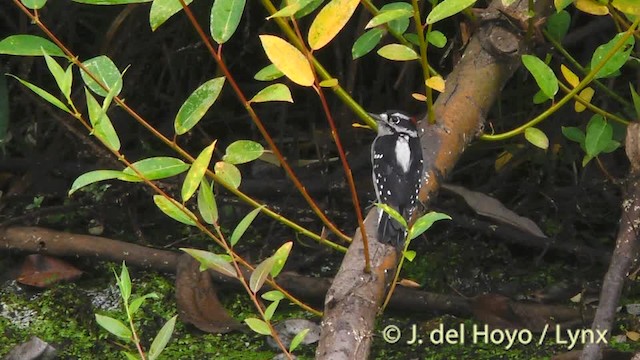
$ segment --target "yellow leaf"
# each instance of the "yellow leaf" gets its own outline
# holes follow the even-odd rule
[[[260,35],[260,40],[269,60],[283,73],[291,80],[296,83],[303,86],[311,86],[314,82],[314,76],[308,59],[295,47],[279,37],[270,35]]]
[[[419,288],[421,285],[415,281],[414,280],[406,279],[401,279],[398,283],[398,285],[405,287],[412,288]]]
[[[445,81],[440,75],[431,77],[425,81],[425,85],[430,88],[442,93],[445,89]]]
[[[640,340],[640,333],[633,331],[627,331],[626,334],[627,338],[628,338],[633,341],[637,341]]]
[[[593,88],[589,87],[587,87],[580,92],[578,96],[582,99],[586,101],[589,104],[595,92]],[[586,106],[579,102],[577,100],[573,109],[577,112],[581,112],[585,110]]]
[[[424,94],[416,93],[412,93],[411,96],[415,99],[423,102],[427,100],[426,96]]]
[[[319,83],[320,86],[323,87],[333,87],[337,85],[338,85],[338,79],[334,78],[329,79],[325,80],[324,80]]]
[[[502,153],[498,155],[494,164],[494,169],[498,172],[506,165],[510,162],[513,157],[513,154],[507,151],[503,151]]]
[[[331,41],[341,30],[346,24],[353,14],[359,3],[359,0],[332,0],[319,12],[310,27],[308,35],[308,43],[312,49],[317,50],[323,47]]]
[[[567,81],[572,87],[576,87],[579,83],[580,81],[577,75],[575,74],[563,64],[561,64],[561,71],[564,77]]]
[[[609,14],[609,11],[606,5],[601,4],[595,0],[575,0],[575,7],[581,11],[593,15],[600,16]]]

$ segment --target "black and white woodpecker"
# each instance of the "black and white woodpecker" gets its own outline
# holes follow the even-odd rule
[[[399,111],[389,111],[379,114],[370,114],[376,121],[378,125],[377,135],[372,144],[371,149],[372,173],[374,189],[376,194],[377,202],[385,204],[397,211],[408,221],[413,213],[421,184],[423,171],[423,160],[419,137],[415,122],[413,118]],[[406,231],[403,226],[379,208],[378,227],[378,241],[390,244],[399,248],[403,246],[406,235]]]

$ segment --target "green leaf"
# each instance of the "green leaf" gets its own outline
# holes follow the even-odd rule
[[[246,231],[258,214],[265,206],[264,205],[254,209],[250,212],[241,220],[233,231],[229,241],[232,246],[235,245]]]
[[[138,182],[143,180],[133,171],[132,167],[142,174],[147,180],[157,180],[166,178],[180,174],[189,169],[189,165],[179,159],[171,157],[152,157],[135,162],[123,170],[123,173],[134,177]]]
[[[414,239],[419,236],[427,230],[437,221],[446,219],[451,221],[451,217],[445,214],[432,211],[418,218],[409,230],[409,240]]]
[[[636,91],[632,83],[629,83],[630,90],[632,97],[634,108],[636,114],[636,118],[640,119],[640,97]]]
[[[419,41],[419,37],[414,33],[408,33],[403,35],[405,39],[415,46],[419,46],[420,42]]]
[[[255,332],[262,335],[270,335],[271,333],[270,329],[267,323],[260,319],[254,318],[247,318],[244,320],[251,329]]]
[[[131,340],[132,336],[131,330],[120,321],[111,317],[98,314],[95,314],[95,318],[98,324],[106,330],[112,334],[122,339]]]
[[[150,2],[154,0],[73,0],[74,2],[95,5],[119,5],[137,3],[141,3]]]
[[[180,204],[174,200],[166,198],[160,195],[154,195],[153,200],[157,207],[164,213],[175,220],[185,224],[195,226],[196,222],[194,221],[195,215],[188,209],[184,205]]]
[[[212,187],[206,179],[202,179],[199,190],[197,200],[198,209],[202,218],[205,222],[209,224],[213,224],[217,223],[218,219],[218,213],[217,206],[212,188]]]
[[[319,82],[319,86],[327,88],[331,88],[338,85],[339,83],[338,79],[334,78],[330,78],[330,79],[323,80]]]
[[[201,264],[200,270],[211,269],[220,273],[228,277],[237,278],[236,269],[229,262],[225,257],[211,252],[197,249],[185,248],[181,248],[179,249],[189,254]]]
[[[614,151],[618,149],[621,145],[618,141],[612,140],[603,148],[602,152],[605,153],[609,153]]]
[[[354,60],[367,54],[377,46],[385,33],[384,29],[379,28],[375,28],[366,32],[357,39],[354,44],[352,48],[352,57]]]
[[[570,26],[571,20],[571,16],[566,10],[562,10],[556,13],[555,13],[548,17],[547,21],[545,26],[549,36],[560,42],[564,37],[567,33]]]
[[[299,1],[288,1],[287,3],[283,2],[283,5],[288,4],[265,19],[269,20],[273,18],[286,17],[294,16],[293,15],[302,8],[301,2]],[[309,2],[306,0],[304,4],[304,5]]]
[[[136,313],[137,311],[147,299],[151,298],[155,299],[159,299],[159,297],[157,293],[149,293],[142,296],[136,298],[132,300],[129,306],[129,310],[132,315]]]
[[[260,157],[264,153],[264,149],[262,145],[256,142],[248,140],[239,140],[234,142],[227,147],[226,152],[222,159],[224,161],[231,164],[241,164],[249,162],[254,160]]]
[[[542,90],[538,90],[534,95],[532,100],[534,104],[538,105],[550,100],[551,100]]]
[[[122,267],[120,276],[118,279],[118,285],[120,289],[121,295],[126,304],[127,304],[131,294],[131,281],[128,270],[124,261],[123,260]]]
[[[278,306],[280,301],[279,300],[272,302],[265,310],[264,314],[264,318],[268,321],[270,321]]]
[[[5,74],[12,77],[19,81],[22,84],[28,88],[39,96],[53,105],[66,112],[70,114],[73,114],[69,108],[57,98],[50,93],[43,89],[37,86],[19,78],[11,74]]]
[[[426,36],[426,38],[427,42],[438,48],[444,48],[447,42],[447,38],[446,37],[442,32],[438,31],[430,31]]]
[[[215,174],[225,183],[237,189],[241,183],[241,176],[240,172],[236,166],[223,161],[220,161],[215,164],[214,169]]]
[[[289,88],[284,84],[272,84],[261,90],[251,99],[248,101],[251,102],[257,103],[264,102],[281,101],[293,103],[292,95]]]
[[[413,8],[408,3],[404,3],[410,6],[400,9],[390,10],[382,10],[375,16],[366,24],[365,29],[369,29],[389,22],[393,20],[402,19],[407,19],[413,16]]]
[[[69,196],[81,188],[94,183],[105,180],[114,179],[118,179],[126,181],[138,181],[138,178],[127,174],[125,174],[121,171],[115,170],[96,170],[81,175],[74,181],[68,193]]]
[[[477,0],[444,0],[434,7],[427,17],[426,24],[432,24],[436,22],[456,14],[469,7],[473,5]]]
[[[50,41],[41,37],[32,35],[11,35],[0,41],[0,54],[24,56],[43,56],[43,48],[46,52],[46,53],[52,56],[67,57],[64,53],[57,45]]]
[[[562,126],[562,132],[565,137],[570,140],[576,142],[580,144],[584,144],[585,140],[585,136],[584,132],[580,129],[576,127],[566,127]]]
[[[153,32],[164,23],[171,17],[177,13],[183,10],[181,3],[177,0],[153,0],[149,16],[150,25]],[[188,5],[194,0],[184,0],[185,4]]]
[[[259,72],[254,75],[254,79],[260,81],[270,81],[275,80],[285,75],[273,64],[270,64],[260,70]]]
[[[407,250],[403,252],[403,256],[409,261],[412,262],[414,259],[416,255],[416,252],[413,250]]]
[[[524,133],[525,139],[535,146],[545,150],[549,147],[549,140],[545,133],[539,129],[534,127],[526,128]]]
[[[640,3],[636,0],[612,0],[611,5],[627,15],[640,16]]]
[[[72,76],[71,67],[70,65],[66,71],[50,56],[46,52],[43,48],[43,54],[45,58],[48,68],[50,72],[54,78],[59,88],[67,100],[70,101],[70,97],[72,81]]]
[[[522,55],[522,61],[525,66],[533,76],[543,93],[549,98],[553,98],[559,89],[557,78],[553,72],[543,61],[536,57],[531,55]]]
[[[610,124],[599,114],[594,114],[587,125],[585,140],[585,152],[591,157],[595,157],[607,147],[612,140],[613,130]]]
[[[409,18],[401,18],[390,21],[387,25],[389,28],[391,30],[398,34],[402,34],[406,31],[409,26],[410,20]],[[413,15],[413,8],[411,4],[406,2],[394,2],[383,5],[380,9],[380,12],[394,10],[400,10],[411,11]]]
[[[193,163],[188,172],[183,183],[181,194],[183,202],[188,201],[196,191],[205,173],[209,166],[216,142],[215,139],[212,144],[207,147],[201,152]]]
[[[211,9],[210,26],[210,31],[213,38],[217,43],[222,44],[229,40],[238,27],[245,6],[246,0],[215,0]]]
[[[21,3],[26,7],[30,9],[41,9],[46,4],[47,0],[21,0]]]
[[[285,298],[285,296],[281,291],[277,290],[272,290],[262,294],[261,296],[264,300],[273,301],[278,301],[284,298]]]
[[[381,211],[385,212],[390,216],[397,221],[407,229],[408,225],[406,221],[399,212],[388,205],[379,203],[374,203],[374,205],[381,209]]]
[[[118,151],[120,148],[121,144],[116,131],[113,126],[109,118],[104,110],[86,87],[85,92],[87,103],[87,107],[91,124],[93,127],[92,133],[112,149]]]
[[[174,125],[176,134],[181,135],[185,133],[195,126],[202,118],[217,99],[223,87],[225,81],[225,77],[219,77],[210,80],[198,87],[187,99],[183,104],[177,114]]]
[[[397,61],[404,61],[415,60],[419,58],[419,57],[415,51],[409,47],[401,44],[388,44],[379,49],[377,52],[379,55],[387,59]]]
[[[270,273],[273,278],[277,277],[282,270],[290,253],[293,243],[290,241],[284,244],[276,251],[272,257],[274,260],[274,264],[270,272]]]
[[[150,360],[156,360],[162,352],[166,346],[170,339],[172,335],[177,317],[177,315],[171,318],[165,323],[156,336],[153,341],[149,349],[148,358]]]
[[[275,262],[273,258],[269,257],[256,266],[250,277],[249,282],[249,286],[251,290],[255,293],[259,291],[263,285],[267,278]]]
[[[311,329],[307,328],[301,331],[292,339],[289,347],[289,351],[292,352],[295,350],[304,339],[310,330]]]
[[[634,37],[630,36],[625,42],[598,72],[595,77],[596,79],[606,77],[617,72],[628,60],[635,43]],[[595,68],[611,51],[616,43],[623,37],[625,36],[625,33],[620,33],[607,43],[600,46],[593,53],[590,65],[591,69]]]
[[[554,0],[554,5],[556,9],[557,12],[559,12],[563,10],[570,5],[573,1],[574,0]]]
[[[295,17],[298,19],[303,17],[309,14],[315,10],[322,4],[324,0],[311,0],[309,1],[303,1],[307,3],[308,4],[302,6],[300,10],[296,12]]]
[[[85,83],[94,93],[106,98],[112,88],[115,96],[116,96],[122,91],[122,75],[111,59],[103,55],[87,60],[82,63],[87,70],[107,88],[106,90],[92,78],[89,75],[85,70],[81,69],[81,76]]]
[[[135,355],[129,352],[125,351],[121,351],[121,353],[125,355],[125,357],[129,360],[139,360],[139,358],[137,354],[135,354]],[[73,1],[77,1],[79,0],[75,0]]]

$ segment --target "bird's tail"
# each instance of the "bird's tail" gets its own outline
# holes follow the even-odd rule
[[[381,210],[379,210],[381,213],[378,224],[378,241],[392,245],[399,249],[403,247],[406,235],[406,231],[403,226],[385,212]]]

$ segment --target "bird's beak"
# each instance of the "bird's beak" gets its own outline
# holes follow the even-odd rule
[[[380,122],[384,120],[379,116],[381,115],[377,114],[376,114],[368,112],[368,113],[376,122]]]

